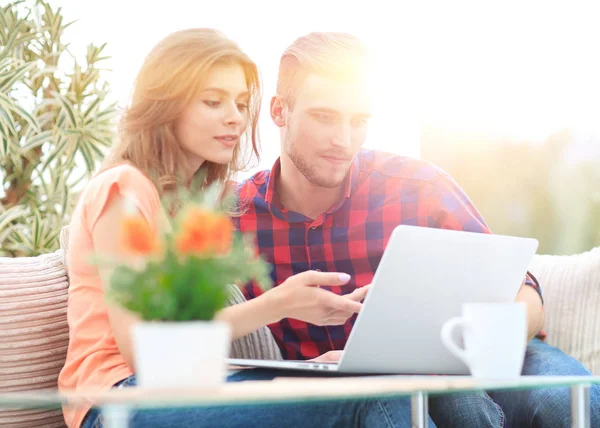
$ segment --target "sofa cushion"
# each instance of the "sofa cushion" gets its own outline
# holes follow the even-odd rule
[[[11,258],[0,258],[0,392],[30,391],[35,390],[56,389],[58,375],[64,363],[68,342],[68,328],[66,316],[68,289],[67,272],[62,262],[62,250],[37,257]],[[54,427],[65,426],[61,410],[34,410],[0,409],[0,426]]]
[[[600,374],[600,246],[590,251],[581,254],[566,256],[535,255],[529,270],[536,276],[540,283],[545,301],[545,327],[548,343],[579,360],[596,375]]]

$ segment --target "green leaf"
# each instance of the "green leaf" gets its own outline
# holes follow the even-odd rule
[[[13,5],[10,5],[3,8],[0,8],[0,27],[2,30],[0,32],[1,39],[2,41],[2,45],[6,45],[6,42],[5,33],[3,29],[8,29],[9,27],[8,23],[5,17],[5,14],[8,9],[8,8]]]
[[[34,62],[30,62],[21,65],[16,68],[6,75],[8,73],[3,73],[0,78],[0,92],[8,93],[9,89],[13,86],[16,81],[22,80],[25,75],[32,70],[36,68],[36,64]]]
[[[4,136],[0,136],[0,160],[2,160],[8,155],[9,151],[9,140],[8,138]],[[0,124],[1,128],[2,124]]]
[[[92,44],[88,45],[87,54],[87,59],[86,57],[87,63],[88,65],[92,65],[103,60],[107,59],[109,57],[100,57],[100,55],[104,49],[107,45],[106,43],[103,44],[99,46],[96,46]]]
[[[89,147],[85,144],[84,144],[80,146],[80,152],[82,155],[84,159],[86,166],[88,172],[91,173],[93,172],[95,168],[95,164],[93,156],[89,149]]]
[[[43,239],[40,243],[38,250],[41,254],[41,250],[50,248],[54,248],[58,247],[57,243],[59,242],[60,232],[60,227],[54,230],[52,229],[46,229],[44,234]]]
[[[99,74],[99,70],[93,69],[84,74],[84,78],[78,81],[81,92],[83,92],[89,87],[87,86],[92,86],[93,88],[94,83],[98,80]]]
[[[102,146],[93,142],[96,140],[91,139],[89,140],[84,142],[81,144],[85,144],[87,148],[88,147],[90,151],[94,156],[95,159],[101,159],[105,157],[105,153],[103,152],[101,148]]]
[[[11,112],[15,106],[13,101],[4,94],[0,93],[0,120],[4,121],[4,122],[12,135],[17,135],[17,125],[12,116]]]
[[[14,49],[15,41],[19,34],[19,31],[9,31],[9,37],[5,39],[3,44],[4,44],[2,51],[0,51],[0,55],[4,55]]]
[[[41,170],[43,171],[47,169],[50,164],[60,155],[61,155],[69,143],[69,139],[59,134],[57,137],[58,140],[56,146],[52,151],[46,158],[42,164]]]
[[[63,110],[65,112],[66,116],[68,119],[70,126],[74,128],[77,127],[77,123],[74,109],[70,102],[62,95],[58,94],[57,99],[59,100]]]
[[[41,217],[39,211],[36,210],[33,214],[32,235],[32,245],[34,249],[37,249],[40,241],[41,235],[42,222]]]
[[[104,139],[100,138],[96,135],[89,135],[88,137],[92,140],[96,142],[99,146],[104,147],[110,147],[112,143],[113,142],[109,139]]]
[[[20,115],[23,119],[25,119],[30,126],[37,131],[39,128],[37,122],[32,115],[19,105],[14,103],[13,107],[13,111]]]
[[[36,148],[42,145],[53,138],[53,130],[44,131],[39,133],[31,138],[27,139],[25,143],[21,146],[22,151],[28,151]]]
[[[95,111],[95,110],[98,106],[100,104],[101,100],[100,98],[96,98],[87,108],[84,112],[83,116],[84,122],[86,125],[85,119],[87,119],[90,115],[91,113]]]
[[[27,215],[28,211],[27,209],[21,206],[17,205],[2,212],[0,212],[0,231],[2,231],[14,222]]]
[[[113,106],[109,106],[103,111],[97,114],[93,119],[97,122],[112,121],[115,117],[117,113],[117,109]]]
[[[4,121],[0,119],[0,160],[2,161],[10,154],[11,144],[10,131],[7,127]]]
[[[69,188],[66,182],[66,180],[61,187],[62,191],[60,200],[61,214],[65,214],[69,211],[67,209],[69,202]]]

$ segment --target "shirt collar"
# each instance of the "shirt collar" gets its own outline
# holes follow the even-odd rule
[[[286,220],[292,222],[292,217],[296,221],[308,221],[306,217],[298,213],[288,211],[281,203],[279,198],[275,191],[275,183],[280,175],[281,167],[280,158],[277,158],[270,171],[268,178],[267,187],[265,195],[265,201],[268,205],[272,213],[278,217]],[[353,194],[358,184],[359,172],[359,157],[357,154],[352,163],[349,172],[345,178],[344,187],[344,197],[335,205],[326,213],[332,213],[339,209]]]

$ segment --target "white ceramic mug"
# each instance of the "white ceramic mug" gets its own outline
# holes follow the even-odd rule
[[[526,307],[525,303],[470,303],[462,305],[462,316],[450,319],[443,326],[441,330],[441,339],[445,346],[468,366],[472,375],[477,378],[494,379],[511,379],[520,376],[524,360],[527,342],[527,328]],[[455,341],[457,327],[461,329],[464,342],[464,348],[460,347]]]

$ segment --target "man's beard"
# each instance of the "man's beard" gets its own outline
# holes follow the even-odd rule
[[[285,139],[284,148],[286,153],[296,167],[307,180],[307,181],[316,186],[327,188],[334,188],[339,186],[343,182],[344,178],[338,179],[334,177],[329,178],[324,174],[320,174],[317,167],[311,163],[307,158],[303,156],[296,150],[295,145],[291,143],[290,133],[288,132]]]

